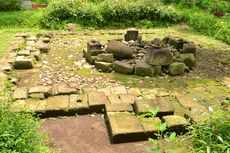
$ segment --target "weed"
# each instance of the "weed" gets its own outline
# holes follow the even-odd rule
[[[189,131],[188,136],[189,134],[189,140],[191,140],[193,145],[193,148],[197,151],[195,152],[203,153],[207,152],[208,153],[226,153],[230,148],[230,134],[229,136],[230,130],[230,114],[225,112],[221,112],[223,113],[216,113],[212,115],[212,119],[210,123],[202,124],[195,124],[189,127]]]
[[[164,140],[168,142],[169,142],[175,139],[176,135],[176,133],[174,132],[166,132],[167,126],[167,124],[165,123],[158,122],[153,124],[157,127],[157,133],[155,133],[156,139],[150,138],[149,137],[148,141],[151,145],[152,143],[154,147],[150,147],[146,149],[149,152],[161,152],[161,150],[162,150],[160,141]],[[149,110],[148,113],[142,114],[138,116],[141,118],[149,117],[151,118],[155,118],[157,115],[159,111],[159,108],[154,109],[156,110]],[[174,153],[174,149],[167,149],[166,153]],[[151,124],[153,123],[148,123]]]

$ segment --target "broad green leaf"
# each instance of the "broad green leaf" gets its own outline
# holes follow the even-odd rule
[[[167,127],[167,125],[168,124],[165,123],[161,124],[161,125],[159,129],[161,132],[165,131]]]

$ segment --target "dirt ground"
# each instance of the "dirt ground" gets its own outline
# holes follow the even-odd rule
[[[101,115],[97,115],[93,117],[89,115],[85,115],[77,117],[71,117],[59,119],[46,119],[43,125],[43,129],[49,136],[52,142],[50,146],[56,150],[60,151],[62,153],[146,153],[146,149],[148,146],[146,142],[135,142],[131,143],[113,144],[110,143],[104,119]]]

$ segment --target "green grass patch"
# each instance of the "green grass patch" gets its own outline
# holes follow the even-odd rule
[[[0,12],[0,29],[5,28],[25,28],[29,27],[30,28],[34,28],[38,27],[39,24],[38,23],[40,17],[43,11],[44,10],[25,10],[23,11],[4,12]]]

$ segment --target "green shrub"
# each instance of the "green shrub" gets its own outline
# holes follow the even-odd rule
[[[212,119],[210,123],[199,125],[194,125],[190,127],[189,135],[189,140],[191,140],[193,145],[193,148],[197,151],[195,152],[203,153],[207,152],[208,153],[226,153],[229,151],[230,147],[230,135],[229,137],[230,129],[230,118],[229,114],[224,114],[226,115],[214,116]]]
[[[20,10],[21,8],[21,0],[0,0],[0,11],[16,10]]]
[[[168,6],[164,5],[158,0],[134,0],[130,1],[122,0],[105,0],[102,4],[101,8],[102,14],[103,17],[106,22],[112,20],[116,21],[125,20],[132,20],[134,21],[146,19],[151,20],[155,20],[172,21],[176,21],[177,19],[176,11],[174,7],[169,5]]]
[[[176,11],[174,7],[170,5],[166,6],[158,0],[133,0],[129,1],[123,0],[106,0],[98,2],[99,1],[77,0],[61,0],[59,1],[52,1],[49,6],[47,11],[41,18],[40,22],[43,27],[50,28],[58,28],[65,23],[70,22],[77,22],[78,24],[96,27],[100,27],[110,25],[133,25],[133,24],[143,20],[147,20],[151,21],[156,20],[161,21],[167,23],[173,23],[177,21],[177,17]]]
[[[224,12],[229,13],[230,11],[230,1],[226,0],[161,0],[165,3],[168,4],[172,3],[182,5],[183,7],[187,6],[191,7],[192,6],[196,6],[202,9],[206,10],[210,12]]]
[[[48,5],[51,0],[35,0],[37,1],[32,1],[32,4],[37,5]]]
[[[48,148],[45,146],[44,137],[45,136],[40,133],[40,122],[30,114],[28,113],[13,113],[4,108],[1,108],[0,111],[0,152],[3,153],[46,153],[50,152]]]
[[[206,10],[210,12],[230,12],[230,1],[222,0],[199,0],[196,5],[201,8]]]
[[[62,23],[73,22],[79,22],[83,24],[97,24],[101,17],[100,16],[100,11],[98,10],[96,5],[93,5],[93,3],[87,3],[86,1],[78,0],[62,0],[58,1],[51,1],[50,5],[49,5],[48,9],[41,18],[40,21],[40,23],[43,27],[48,28],[53,28],[55,29],[64,24]]]
[[[25,28],[26,27],[35,27],[39,25],[39,19],[42,13],[42,10],[35,10],[37,11],[29,10],[26,10],[24,11],[5,12],[0,12],[0,28],[7,28],[11,27],[12,28],[17,27],[21,27]]]
[[[214,37],[219,40],[221,40],[229,44],[230,44],[230,22],[229,20],[225,20],[219,19],[207,13],[201,12],[194,13],[196,12],[194,12],[189,16],[188,20],[188,24],[192,27],[198,31],[203,33]]]

